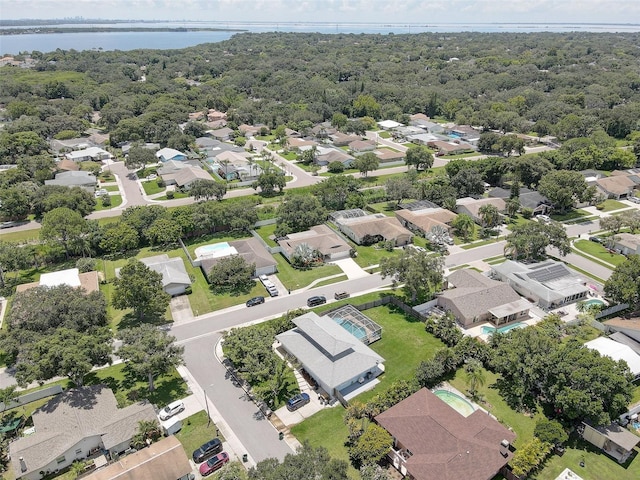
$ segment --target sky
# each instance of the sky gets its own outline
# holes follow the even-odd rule
[[[288,0],[0,0],[0,19],[14,19],[29,18],[48,19],[80,16],[93,19],[166,20],[191,20],[233,22],[327,22],[416,23],[420,24],[449,23],[640,23],[640,0]]]

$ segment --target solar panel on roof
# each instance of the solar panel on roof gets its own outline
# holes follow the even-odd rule
[[[410,203],[403,205],[403,209],[409,210],[412,211],[424,209],[429,208],[439,208],[438,205],[432,202],[425,200],[421,200],[419,201]]]
[[[559,264],[553,265],[540,270],[532,271],[528,276],[532,279],[542,283],[555,279],[563,277],[567,275],[567,271],[563,265]]]

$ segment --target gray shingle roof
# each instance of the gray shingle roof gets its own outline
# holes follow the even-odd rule
[[[165,287],[171,284],[180,284],[191,285],[191,280],[185,268],[182,258],[177,257],[173,258],[169,258],[167,254],[154,256],[141,259],[141,262],[154,271],[161,274],[163,287]]]

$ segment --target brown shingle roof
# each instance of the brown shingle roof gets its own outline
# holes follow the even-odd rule
[[[397,210],[395,213],[396,217],[412,224],[424,232],[429,232],[433,227],[437,225],[450,230],[451,228],[449,225],[457,215],[451,211],[441,208],[430,208],[426,209],[413,211],[404,209]]]
[[[351,246],[332,230],[325,225],[319,225],[313,227],[307,231],[288,235],[285,239],[278,241],[279,245],[290,255],[299,244],[305,243],[325,256],[351,250]]]
[[[179,440],[173,436],[169,436],[133,454],[120,458],[117,462],[95,472],[85,478],[89,480],[174,480],[182,477],[190,473],[192,469],[187,456]]]
[[[400,445],[412,452],[406,463],[408,472],[417,480],[489,480],[508,462],[512,455],[508,451],[501,455],[501,440],[512,442],[517,436],[481,410],[477,410],[468,417],[463,416],[427,389],[424,388],[377,416],[375,420],[393,436]]]
[[[619,175],[607,177],[596,180],[596,183],[607,192],[614,194],[619,195],[625,194],[629,192],[634,188],[636,184],[627,176]]]

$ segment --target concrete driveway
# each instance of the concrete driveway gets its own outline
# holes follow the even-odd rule
[[[194,320],[194,315],[191,308],[188,297],[187,295],[179,295],[171,298],[170,303],[170,308],[173,319],[174,324],[180,324],[188,322]]]

